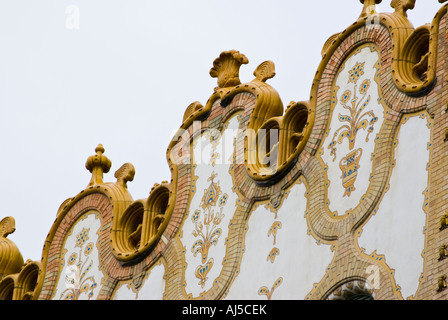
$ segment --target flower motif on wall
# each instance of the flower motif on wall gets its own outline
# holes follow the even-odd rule
[[[75,247],[82,247],[85,243],[85,242],[89,240],[89,238],[88,234],[90,230],[89,228],[87,229],[83,228],[83,230],[77,235],[76,239],[76,243]]]
[[[213,152],[211,155],[210,159],[209,164],[210,165],[214,167],[215,166],[218,159],[220,159],[220,154],[217,152]]]
[[[223,210],[227,203],[228,195],[224,193],[220,198],[221,190],[218,183],[213,180],[217,177],[217,174],[213,173],[207,180],[211,182],[208,188],[204,190],[204,195],[201,202],[201,209],[195,210],[191,218],[193,223],[195,224],[195,229],[193,232],[193,236],[199,239],[194,242],[194,243],[191,249],[195,258],[199,253],[201,256],[201,263],[203,263],[196,268],[195,276],[201,281],[199,283],[203,289],[208,278],[207,275],[213,266],[213,258],[209,259],[208,258],[209,251],[212,246],[216,246],[222,233],[222,229],[218,227],[224,217]],[[219,211],[215,211],[215,209],[219,209]]]
[[[69,257],[68,264],[69,265],[71,265],[75,264],[77,256],[77,253],[71,253],[73,254]]]
[[[274,238],[274,243],[273,241],[274,246],[276,244],[276,240],[277,232],[282,227],[282,223],[279,221],[275,221],[271,227],[270,228],[268,232],[268,237],[272,234]]]
[[[370,81],[371,80],[367,79],[363,81],[359,90],[361,94],[363,94],[367,92],[367,91],[370,87]]]
[[[196,277],[201,280],[200,281],[199,283],[203,289],[203,286],[204,288],[206,282],[208,279],[208,277],[207,276],[212,267],[214,263],[214,261],[212,257],[211,259],[209,259],[207,263],[203,265],[200,265],[196,268],[195,273]]]
[[[356,84],[359,79],[363,74],[364,76],[364,68],[365,62],[363,63],[356,63],[354,67],[350,70],[349,71],[349,78],[348,83],[354,83]]]
[[[269,289],[265,286],[261,287],[258,291],[258,295],[266,295],[267,299],[270,300],[271,300],[273,294],[276,289],[282,284],[283,280],[283,278],[281,277],[277,279],[271,288],[272,289]]]
[[[201,212],[198,210],[196,210],[192,216],[191,218],[194,223],[198,222],[198,221],[200,217]]]
[[[368,131],[365,140],[368,143],[370,133],[374,132],[374,126],[378,119],[372,110],[365,111],[370,102],[371,97],[368,93],[372,83],[369,79],[365,79],[358,88],[358,81],[364,74],[364,63],[357,62],[353,68],[349,70],[349,77],[348,84],[353,83],[353,90],[348,89],[344,91],[340,98],[340,103],[344,109],[348,110],[348,114],[338,114],[338,121],[343,124],[334,133],[333,139],[328,146],[330,153],[333,157],[334,162],[336,159],[337,145],[342,143],[347,139],[349,146],[349,152],[340,162],[340,168],[342,172],[342,182],[345,189],[344,196],[350,196],[355,189],[354,183],[356,181],[360,158],[362,154],[362,149],[358,149],[354,150],[357,134],[362,130]]]
[[[202,205],[201,205],[203,209],[207,209],[207,208],[215,206],[219,196],[221,192],[221,190],[218,183],[214,183],[214,179],[218,176],[216,175],[218,174],[212,173],[211,177],[208,178],[208,181],[211,181],[211,183],[207,189],[205,190],[204,195],[202,199]]]
[[[274,247],[270,252],[267,258],[267,261],[271,261],[269,262],[274,263],[275,258],[280,254],[280,250],[278,248]]]
[[[95,278],[87,274],[91,271],[93,263],[92,259],[89,260],[89,256],[93,251],[94,245],[93,241],[88,243],[90,229],[83,228],[81,232],[76,237],[76,241],[75,248],[79,248],[79,252],[73,252],[68,259],[65,279],[66,289],[61,294],[59,299],[70,300],[78,300],[82,293],[86,293],[90,300],[93,296],[93,292],[97,285]]]
[[[347,89],[341,97],[341,103],[345,105],[350,99],[351,97],[351,91],[348,90]]]

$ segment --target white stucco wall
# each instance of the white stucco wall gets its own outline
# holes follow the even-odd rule
[[[287,197],[276,216],[270,209],[263,205],[258,206],[251,215],[248,224],[248,228],[245,239],[245,250],[238,275],[231,286],[226,299],[267,299],[266,294],[258,294],[263,287],[269,291],[270,299],[292,299],[303,300],[312,289],[314,284],[319,282],[325,274],[334,254],[328,245],[318,245],[313,237],[307,234],[308,228],[305,216],[306,208],[305,187],[303,183],[298,183],[288,191]],[[276,240],[274,245],[274,235],[268,231],[277,222],[281,222],[281,228],[277,230]],[[277,255],[273,261],[267,257],[275,247]],[[281,278],[281,282],[276,288],[272,287]]]
[[[398,143],[395,150],[395,163],[390,180],[390,186],[381,202],[375,215],[371,217],[364,227],[361,235],[358,240],[359,246],[365,249],[366,254],[376,253],[385,256],[385,261],[390,268],[395,270],[395,282],[400,286],[403,299],[415,294],[418,288],[420,278],[423,272],[423,258],[425,243],[425,235],[426,215],[424,211],[425,202],[425,191],[428,185],[428,173],[430,130],[427,125],[427,119],[414,116],[406,121],[401,127],[397,137]]]
[[[127,281],[120,282],[117,286],[113,295],[112,299],[117,300],[162,300],[165,292],[165,281],[164,277],[165,273],[165,268],[162,262],[160,260],[147,272],[140,287],[136,288],[134,283],[132,279]]]

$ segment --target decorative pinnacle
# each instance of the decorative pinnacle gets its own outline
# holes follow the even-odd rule
[[[106,151],[100,143],[95,150],[96,154],[89,157],[86,163],[86,168],[92,173],[92,177],[89,186],[97,184],[103,184],[103,173],[109,172],[111,165],[111,161],[105,156],[102,154]]]
[[[379,4],[383,1],[381,0],[360,0],[360,2],[364,5],[363,8],[362,12],[359,18],[363,18],[376,13],[375,5],[378,4]]]

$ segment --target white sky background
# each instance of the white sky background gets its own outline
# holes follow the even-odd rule
[[[243,83],[253,80],[253,71],[264,60],[274,60],[277,76],[268,82],[279,92],[285,106],[291,101],[308,100],[314,75],[321,60],[321,48],[330,36],[345,29],[357,19],[363,6],[357,0],[320,0],[316,1],[290,0],[273,1],[257,0],[222,1],[210,0],[135,0],[131,1],[101,0],[21,0],[0,0],[0,164],[2,171],[0,189],[0,217],[13,216],[16,221],[16,232],[8,237],[17,244],[25,259],[40,260],[45,239],[55,219],[58,208],[64,200],[77,194],[87,186],[91,175],[85,168],[85,162],[100,142],[106,149],[105,155],[112,161],[112,168],[103,180],[114,183],[113,173],[124,163],[130,162],[136,167],[136,177],[128,185],[134,199],[146,198],[154,183],[172,179],[166,159],[166,150],[173,134],[181,124],[184,112],[190,103],[198,101],[205,105],[217,81],[208,75],[213,61],[223,51],[234,49],[244,53],[250,63],[241,67],[240,78]],[[409,17],[415,28],[431,21],[441,5],[437,0],[417,0],[415,9],[409,12]],[[71,4],[79,8],[79,31],[66,28],[67,8]],[[381,12],[391,12],[390,1],[386,0],[376,8]]]

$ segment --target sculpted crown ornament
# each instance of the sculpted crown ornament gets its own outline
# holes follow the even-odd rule
[[[210,71],[210,76],[218,79],[218,87],[223,88],[232,87],[241,84],[239,77],[239,70],[242,64],[248,64],[249,60],[246,56],[238,51],[234,50],[230,50],[221,53],[219,57],[213,62],[213,67]]]
[[[86,168],[92,173],[92,177],[89,186],[97,184],[103,184],[103,173],[109,172],[111,165],[111,161],[105,156],[102,154],[106,151],[100,143],[95,150],[96,154],[89,157],[86,163]]]
[[[391,7],[395,9],[395,13],[396,13],[404,17],[407,17],[407,15],[406,11],[412,9],[410,10],[414,9],[415,4],[416,0],[392,0],[391,5]]]

